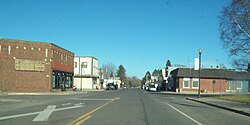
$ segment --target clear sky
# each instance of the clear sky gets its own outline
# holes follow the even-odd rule
[[[198,56],[198,51],[201,47],[203,51],[202,56],[202,65],[205,67],[215,66],[222,63],[230,68],[230,59],[225,49],[222,48],[222,44],[219,38],[219,21],[218,17],[222,8],[231,2],[228,0],[0,0],[0,37],[5,38],[17,39],[35,41],[51,42],[68,50],[74,52],[76,56],[93,56],[99,59],[99,68],[105,63],[112,62],[118,67],[121,63],[125,67],[127,75],[142,78],[148,70],[152,73],[153,69],[164,68],[168,58],[172,64],[182,64],[188,66],[193,67],[194,58]]]

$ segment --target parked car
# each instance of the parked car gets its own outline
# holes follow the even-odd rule
[[[149,85],[149,91],[153,91],[156,92],[157,90],[158,89],[154,86],[156,85]]]
[[[115,90],[115,87],[113,83],[108,83],[106,86],[106,90]]]
[[[113,83],[108,83],[106,86],[106,90],[114,90],[118,89],[118,85],[116,85]]]

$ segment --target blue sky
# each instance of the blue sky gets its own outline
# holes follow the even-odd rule
[[[203,51],[202,58],[202,63],[204,67],[215,66],[222,63],[230,67],[230,59],[225,49],[222,48],[222,44],[219,38],[218,23],[218,17],[222,8],[231,2],[228,0],[1,0],[0,15],[1,16],[0,23],[0,37],[7,38],[37,41],[52,42],[64,48],[73,52],[78,56],[93,56],[99,59],[99,68],[105,63],[113,62],[117,67],[121,64],[125,67],[129,76],[137,76],[141,78],[145,75],[146,71],[152,71],[159,68],[164,68],[167,60],[171,60],[172,64],[181,64],[193,67],[194,57],[198,57],[198,51],[201,47]]]

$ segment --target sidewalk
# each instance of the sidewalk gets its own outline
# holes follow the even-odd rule
[[[80,91],[64,91],[48,92],[0,92],[0,96],[16,95],[74,95],[81,94],[85,94],[89,92],[103,91],[105,90],[84,90]]]
[[[250,104],[243,103],[231,101],[223,100],[210,97],[205,97],[201,98],[187,98],[185,99],[189,100],[205,104],[215,107],[226,110],[240,114],[250,117]]]
[[[198,95],[198,93],[196,92],[179,92],[165,91],[160,91],[157,93],[172,95],[180,95],[187,96],[191,97],[189,96],[193,97],[197,97]],[[200,93],[201,97],[205,97],[218,96],[221,94],[219,93]],[[222,93],[222,95],[234,95],[234,93]]]

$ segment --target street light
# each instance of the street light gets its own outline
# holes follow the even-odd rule
[[[82,91],[82,77],[83,79],[82,70],[83,68],[87,68],[87,63],[86,62],[82,62],[81,65],[81,75],[80,73],[81,77],[81,86],[80,90]]]
[[[82,90],[82,73],[83,63],[81,63],[81,73],[80,74],[81,80],[80,83],[81,81],[80,88],[81,92]]]
[[[201,81],[200,83],[201,79],[200,81],[201,73],[201,59],[202,49],[199,49],[199,87],[198,94],[198,98],[200,98],[200,89]]]

